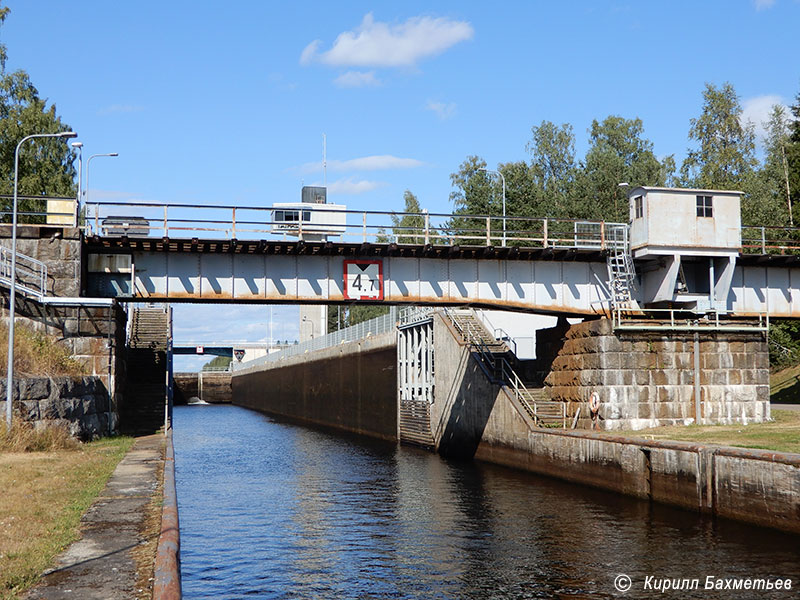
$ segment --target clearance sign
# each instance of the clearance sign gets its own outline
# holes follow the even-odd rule
[[[344,298],[348,300],[384,300],[384,287],[382,267],[382,260],[344,260]]]

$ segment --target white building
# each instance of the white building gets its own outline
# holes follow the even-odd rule
[[[680,306],[698,311],[725,310],[736,260],[741,250],[740,191],[732,191],[647,187],[638,187],[630,191],[630,246],[642,287],[641,294],[644,306]]]

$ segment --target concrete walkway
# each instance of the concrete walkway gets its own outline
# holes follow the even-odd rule
[[[148,505],[153,494],[157,492],[159,476],[163,468],[165,442],[163,434],[137,438],[133,447],[118,465],[101,494],[83,517],[81,527],[82,537],[56,559],[56,564],[26,596],[27,600],[50,599],[68,599],[92,600],[129,599],[141,597],[143,593],[136,585],[139,574],[133,552],[147,537],[143,533]]]

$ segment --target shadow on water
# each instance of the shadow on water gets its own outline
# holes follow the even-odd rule
[[[714,520],[692,513],[483,463],[445,459],[427,452],[366,438],[297,425],[234,406],[176,407],[175,420],[176,471],[182,534],[182,572],[185,598],[528,598],[617,598],[612,580],[624,572],[640,585],[646,577],[764,576],[798,578],[798,538],[733,522]],[[657,597],[710,598],[702,589]],[[792,597],[782,591],[769,597]]]

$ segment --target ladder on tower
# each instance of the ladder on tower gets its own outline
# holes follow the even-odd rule
[[[632,292],[635,288],[635,269],[630,251],[628,235],[628,225],[616,225],[609,228],[607,240],[608,246],[607,264],[611,297],[611,307],[614,312],[634,308]]]

